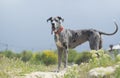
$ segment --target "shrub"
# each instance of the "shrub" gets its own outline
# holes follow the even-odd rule
[[[118,69],[117,67],[117,70],[115,72],[115,78],[120,78],[120,65]]]
[[[55,68],[55,66],[51,66],[49,67],[41,64],[37,65],[33,63],[32,64],[28,62],[26,63],[22,61],[20,60],[22,59],[17,58],[19,59],[13,58],[10,59],[4,56],[2,56],[1,58],[0,56],[0,78],[24,78],[25,75],[31,72],[42,71],[50,71]],[[1,53],[0,55],[1,56]]]
[[[23,51],[21,54],[21,60],[25,62],[29,61],[30,60],[32,56],[32,52],[30,51]]]
[[[42,56],[41,58],[42,54],[41,52],[35,52],[37,53],[33,53],[31,58],[30,62],[36,64],[41,64],[42,62]]]
[[[80,78],[79,72],[78,68],[79,68],[77,64],[72,65],[74,66],[68,67],[67,71],[64,76],[64,78]]]
[[[69,63],[73,63],[75,59],[75,58],[77,55],[77,51],[72,49],[70,49],[68,55],[68,61]]]
[[[9,58],[13,58],[15,55],[15,53],[10,50],[4,50],[6,51],[2,51],[1,54],[2,54]]]
[[[45,50],[45,52],[44,50],[41,56],[41,59],[46,66],[47,64],[47,66],[51,64],[56,64],[57,62],[57,56],[53,51],[49,50]]]
[[[91,57],[91,53],[89,52],[83,52],[81,53],[80,53],[76,56],[75,61],[76,64],[81,64],[83,62],[88,62]]]
[[[99,50],[97,51],[93,50],[89,52],[92,54],[92,58],[90,60],[91,65],[93,65],[93,67],[106,66],[111,65],[112,64],[112,60],[110,56],[107,54],[106,54],[104,50]]]
[[[120,55],[119,53],[116,57],[116,61],[120,61]]]
[[[14,57],[17,58],[21,58],[21,54],[20,53],[16,53]]]

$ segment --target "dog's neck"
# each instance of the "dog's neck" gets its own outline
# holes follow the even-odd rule
[[[60,28],[54,33],[56,34],[60,34],[58,33],[62,32],[63,28],[64,30],[63,26],[58,27]]]

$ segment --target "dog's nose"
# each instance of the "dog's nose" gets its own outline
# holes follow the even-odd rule
[[[56,24],[52,23],[52,27],[53,26]]]

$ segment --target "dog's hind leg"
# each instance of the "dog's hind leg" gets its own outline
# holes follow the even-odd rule
[[[99,47],[100,50],[102,47],[102,38],[100,38]]]
[[[100,37],[98,36],[95,36],[91,37],[91,39],[89,41],[90,46],[91,50],[99,50],[100,46],[101,48],[100,43]]]

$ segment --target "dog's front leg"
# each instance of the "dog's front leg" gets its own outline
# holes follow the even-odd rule
[[[63,49],[62,48],[58,48],[58,71],[60,71],[60,69],[62,61],[62,57]]]
[[[67,68],[68,62],[68,49],[64,49],[64,68]]]

